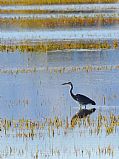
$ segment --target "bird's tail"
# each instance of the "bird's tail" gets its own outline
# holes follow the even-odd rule
[[[91,104],[93,105],[97,105],[96,104],[93,100]]]

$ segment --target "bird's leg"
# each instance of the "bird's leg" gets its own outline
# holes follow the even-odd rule
[[[80,103],[80,111],[82,109],[82,105]]]

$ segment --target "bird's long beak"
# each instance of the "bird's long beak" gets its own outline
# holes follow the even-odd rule
[[[64,83],[61,85],[67,85],[69,83]]]

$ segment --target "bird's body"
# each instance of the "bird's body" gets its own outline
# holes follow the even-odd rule
[[[84,95],[80,94],[76,94],[75,97],[72,97],[82,105],[85,105],[90,104],[95,105],[95,102],[89,98]]]
[[[76,95],[72,92],[73,88],[73,84],[70,82],[62,84],[64,85],[69,84],[71,86],[70,93],[73,99],[77,101],[80,105],[84,105],[86,109],[86,105],[89,104],[96,105],[96,103],[91,99],[84,95],[80,94],[76,94]]]

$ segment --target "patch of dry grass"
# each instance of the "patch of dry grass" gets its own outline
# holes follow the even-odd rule
[[[18,50],[18,51],[23,52],[44,52],[60,50],[73,49],[93,49],[91,50],[96,49],[113,49],[111,48],[117,49],[118,47],[118,42],[119,41],[115,40],[111,43],[107,41],[102,41],[104,42],[100,41],[57,41],[41,42],[36,42],[34,45],[30,42],[24,42],[20,44],[11,45],[1,44],[0,47],[0,51],[5,51],[9,52],[10,51],[14,52]]]
[[[112,113],[111,112],[109,116],[105,115],[103,115],[99,112],[97,116],[96,115],[95,120],[90,118],[90,116],[86,116],[88,117],[82,119],[78,118],[76,123],[70,123],[70,121],[68,117],[67,116],[65,120],[63,120],[56,116],[57,117],[51,118],[44,118],[44,120],[42,121],[38,121],[27,119],[12,120],[4,119],[0,119],[0,130],[6,133],[12,128],[14,130],[19,130],[19,132],[15,131],[16,133],[16,137],[24,137],[24,135],[28,138],[36,137],[37,133],[38,130],[42,131],[44,128],[48,134],[49,135],[54,137],[55,133],[58,133],[54,130],[57,129],[63,129],[64,131],[64,132],[68,129],[74,128],[77,123],[79,127],[82,128],[82,127],[88,130],[88,129],[90,130],[86,133],[89,133],[89,135],[95,134],[98,135],[105,131],[106,134],[109,135],[115,133],[117,133],[115,127],[119,127],[119,116],[115,115]],[[27,130],[27,133],[23,132],[22,130]],[[75,125],[72,125],[73,124]],[[67,132],[68,134],[68,131]]]
[[[0,10],[0,14],[40,14],[51,13],[55,13],[53,11],[45,10],[32,10],[28,9],[26,10]]]
[[[7,10],[8,9],[4,10],[6,9],[2,10],[1,8],[0,13],[1,14],[49,14],[47,13],[51,14],[55,13],[53,14],[58,14],[73,13],[92,13],[97,11],[92,9],[90,10],[83,10],[83,9],[79,11],[77,10],[42,10],[38,9],[30,10],[32,9],[22,10],[11,10],[13,9]],[[104,10],[100,10],[100,14],[101,12],[102,11]]]
[[[0,25],[7,25],[16,26],[24,28],[49,28],[66,27],[73,27],[78,26],[76,27],[85,26],[90,26],[103,25],[107,25],[118,24],[119,22],[119,18],[117,17],[106,17],[100,16],[102,17],[98,16],[100,17],[74,17],[68,18],[64,17],[58,18],[52,18],[42,19],[36,18],[30,19],[22,18],[18,17],[20,18],[10,18],[12,19],[4,18],[5,19],[0,18]]]
[[[76,4],[91,3],[115,3],[119,1],[117,0],[26,0],[28,1],[24,0],[0,0],[0,5],[27,5],[42,4]]]

